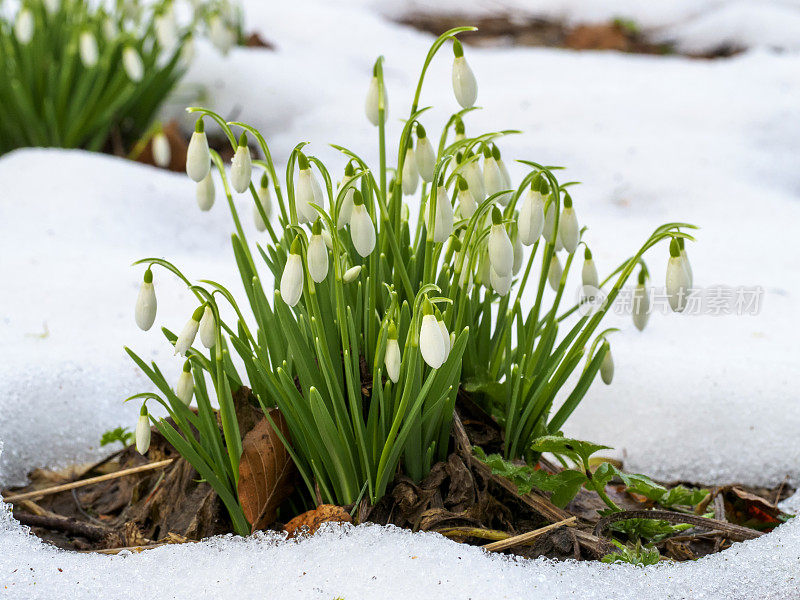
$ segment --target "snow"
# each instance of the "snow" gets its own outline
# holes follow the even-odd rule
[[[567,433],[613,446],[629,468],[663,479],[777,485],[786,476],[800,483],[797,324],[800,278],[795,227],[799,222],[800,54],[756,49],[730,59],[710,61],[540,49],[466,49],[478,81],[480,110],[466,118],[470,132],[517,127],[527,133],[502,140],[503,155],[568,166],[567,177],[585,182],[572,195],[601,274],[612,270],[657,224],[680,219],[702,226],[689,250],[697,285],[761,286],[761,311],[755,316],[654,315],[641,335],[623,317],[610,322],[624,330],[611,339],[617,369],[613,386],[596,385],[567,426]],[[0,158],[0,278],[4,283],[0,304],[0,487],[21,483],[30,467],[63,465],[99,457],[98,440],[105,429],[134,424],[137,407],[121,401],[148,386],[121,348],[127,344],[177,378],[181,364],[156,328],[145,334],[135,327],[132,312],[143,268],[129,266],[136,259],[154,255],[170,259],[191,278],[216,278],[241,296],[229,245],[230,218],[221,196],[209,214],[196,209],[193,184],[188,178],[109,157],[76,151],[21,150]],[[181,598],[189,596],[314,598],[505,597],[786,598],[796,589],[800,565],[800,525],[790,522],[773,533],[696,563],[645,569],[569,562],[509,561],[429,535],[372,527],[333,531],[301,543],[280,544],[271,538],[221,539],[116,558],[53,551],[3,514],[0,518],[0,586],[10,598],[123,598],[135,593]],[[223,59],[202,44],[184,86],[204,85],[209,106],[261,128],[279,162],[299,140],[312,141],[311,150],[338,168],[344,163],[326,143],[344,143],[375,163],[376,133],[363,116],[363,101],[373,60],[384,53],[390,102],[390,138],[395,140],[431,36],[388,22],[371,1],[247,4],[248,22],[279,50],[236,49]],[[753,30],[776,19],[796,39],[800,27],[775,11],[796,11],[796,3],[673,3],[558,3],[548,6],[591,20],[624,7],[639,7],[638,22],[660,27],[711,19],[682,40],[702,39],[732,29],[736,10],[752,12]],[[456,107],[449,84],[448,48],[431,64],[421,103],[436,106],[423,119],[429,133]],[[179,330],[194,308],[193,299],[162,270],[154,270],[160,312],[156,324]],[[667,248],[661,247],[649,259],[654,285],[663,285]],[[248,233],[255,236],[247,208],[243,212]],[[800,495],[785,506],[800,509]],[[743,28],[735,39],[750,43]]]

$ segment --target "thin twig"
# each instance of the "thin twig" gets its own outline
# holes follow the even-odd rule
[[[21,524],[36,527],[40,527],[64,532],[96,541],[104,539],[109,530],[105,528],[82,522],[70,517],[39,515],[23,513],[14,513],[14,516]]]
[[[563,520],[526,533],[511,537],[507,539],[487,544],[481,547],[488,551],[499,552],[514,547],[524,545],[545,533],[554,529],[575,524],[577,517],[573,516]]]
[[[9,496],[2,499],[6,502],[13,503],[32,498],[36,498],[61,492],[118,478],[167,466],[172,463],[175,459],[167,459],[160,461],[121,470],[113,473],[42,489]]]
[[[599,535],[610,525],[614,522],[631,519],[645,519],[662,520],[677,524],[689,524],[726,533],[728,537],[735,541],[743,541],[760,537],[764,533],[752,529],[714,519],[707,518],[664,510],[631,510],[610,514],[600,519],[595,528],[595,535]]]

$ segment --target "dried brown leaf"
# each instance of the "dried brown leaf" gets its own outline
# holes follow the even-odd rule
[[[315,509],[306,512],[299,515],[290,521],[284,526],[284,530],[289,534],[289,537],[293,537],[300,533],[304,533],[313,534],[324,522],[344,522],[348,523],[352,522],[350,515],[341,507],[334,505],[322,504]]]

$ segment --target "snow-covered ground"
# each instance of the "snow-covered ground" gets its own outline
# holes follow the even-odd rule
[[[666,479],[777,484],[787,475],[800,482],[800,397],[796,315],[800,306],[800,268],[795,230],[800,217],[800,58],[789,45],[783,54],[757,48],[731,59],[710,61],[535,49],[466,49],[479,83],[479,110],[466,119],[469,130],[523,129],[500,144],[505,158],[525,158],[568,167],[567,177],[585,182],[572,194],[601,273],[612,269],[660,222],[682,219],[702,226],[690,251],[697,286],[763,287],[759,313],[753,316],[653,316],[644,334],[619,318],[623,331],[612,340],[617,372],[612,387],[594,387],[567,427],[567,433],[615,446],[630,468]],[[210,214],[197,211],[189,178],[108,157],[72,151],[22,150],[0,158],[0,416],[0,487],[21,481],[31,466],[63,464],[98,456],[97,441],[105,428],[133,424],[137,407],[120,402],[148,385],[121,349],[126,343],[176,376],[181,365],[159,333],[138,331],[131,316],[142,269],[128,266],[137,258],[163,255],[193,278],[208,277],[240,289],[229,246],[230,218],[220,197]],[[14,598],[123,598],[134,592],[180,598],[213,593],[219,596],[308,598],[475,597],[627,597],[789,598],[800,572],[800,525],[789,523],[772,534],[698,563],[646,569],[492,558],[434,536],[360,528],[342,537],[334,533],[297,545],[277,545],[262,538],[211,542],[115,558],[71,555],[47,549],[0,516],[0,588]],[[259,126],[279,159],[302,139],[324,160],[343,165],[327,142],[349,145],[373,163],[376,158],[375,132],[363,116],[363,99],[374,57],[384,53],[390,102],[390,138],[395,140],[431,37],[384,19],[396,1],[379,7],[368,1],[248,3],[248,24],[277,45],[277,52],[237,48],[224,60],[204,46],[185,82],[207,86],[209,106]],[[797,11],[796,3],[705,2],[702,12],[681,1],[635,16],[641,24],[677,26],[685,16],[743,8],[769,19],[770,10]],[[435,106],[423,120],[430,133],[457,107],[449,85],[449,52],[446,47],[430,68],[421,103]],[[194,306],[189,296],[162,271],[156,272],[160,324],[180,329]],[[656,286],[663,281],[667,249],[659,248],[649,262]],[[594,2],[582,13],[576,2],[553,2],[551,7],[593,20]],[[721,17],[717,29],[731,29]]]

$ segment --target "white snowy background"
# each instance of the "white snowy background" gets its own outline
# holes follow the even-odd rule
[[[601,274],[611,271],[661,222],[677,220],[699,224],[698,242],[689,246],[696,286],[762,287],[759,314],[752,316],[653,315],[643,334],[622,318],[610,323],[624,329],[611,340],[617,369],[613,386],[595,385],[566,427],[566,433],[613,446],[628,468],[663,479],[768,485],[800,481],[800,356],[795,343],[800,295],[800,261],[796,236],[800,215],[800,2],[657,2],[552,0],[441,1],[431,10],[429,3],[372,0],[267,2],[246,2],[247,26],[276,45],[276,51],[236,48],[225,59],[203,44],[184,84],[207,89],[207,106],[260,128],[279,163],[299,140],[339,172],[344,163],[327,143],[349,146],[373,163],[377,157],[376,133],[363,114],[363,101],[374,58],[384,54],[390,107],[390,141],[399,133],[431,36],[393,23],[389,18],[426,10],[554,16],[572,23],[631,17],[650,35],[696,52],[732,43],[749,49],[735,57],[712,61],[536,48],[466,48],[479,82],[478,110],[465,120],[469,132],[516,128],[525,133],[501,140],[503,156],[566,166],[565,177],[583,182],[572,195]],[[126,344],[176,377],[181,364],[159,332],[140,332],[133,322],[133,306],[143,269],[129,267],[138,257],[161,256],[178,264],[190,278],[213,278],[240,290],[229,245],[230,217],[220,195],[210,214],[198,211],[189,178],[106,156],[76,151],[29,149],[0,158],[0,487],[22,483],[30,467],[63,465],[99,456],[98,439],[105,429],[134,423],[137,408],[121,401],[149,385],[121,349]],[[0,591],[12,598],[126,598],[134,594],[156,597],[423,598],[791,598],[800,576],[800,525],[789,523],[768,536],[695,563],[644,569],[586,563],[507,560],[433,536],[367,526],[287,545],[262,537],[163,548],[134,556],[106,557],[69,554],[45,547],[13,522],[0,515]],[[433,133],[457,107],[449,85],[450,53],[445,47],[429,68],[421,105],[433,105],[422,122]],[[157,324],[178,330],[193,311],[193,300],[161,269],[154,274],[159,304]],[[668,250],[660,246],[648,256],[654,285],[662,285]],[[246,218],[250,213],[246,196],[237,199]]]

